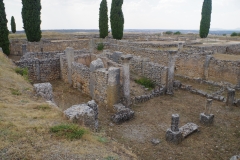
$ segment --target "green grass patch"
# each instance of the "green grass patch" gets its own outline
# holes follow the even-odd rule
[[[54,133],[57,137],[63,137],[67,138],[71,140],[76,139],[80,139],[86,132],[87,131],[83,129],[78,126],[79,125],[73,124],[59,124],[61,125],[54,126],[50,128],[50,132]]]
[[[141,85],[142,85],[147,88],[152,89],[155,87],[155,83],[154,85],[153,81],[150,80],[150,79],[143,77],[142,78],[135,80],[135,82]]]
[[[97,137],[97,140],[102,143],[107,143],[108,141],[108,139],[104,137]]]
[[[41,105],[39,105],[33,109],[44,110],[42,111],[48,110],[52,109],[51,108],[49,105],[45,104]]]
[[[104,49],[104,44],[103,43],[99,43],[97,47],[97,51],[98,50],[100,51]]]
[[[21,95],[21,92],[20,91],[16,89],[10,88],[11,92],[13,95],[17,95],[17,96]]]
[[[16,70],[14,71],[18,74],[19,74],[24,77],[24,79],[28,81],[28,82],[32,82],[29,80],[28,73],[28,68],[23,68],[18,67],[14,69]]]

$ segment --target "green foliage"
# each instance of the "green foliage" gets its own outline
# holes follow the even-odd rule
[[[200,37],[202,38],[206,38],[208,36],[209,32],[211,19],[212,5],[212,0],[204,0],[202,8],[202,18],[200,24]]]
[[[104,37],[108,36],[108,11],[107,2],[106,0],[102,0],[101,5],[100,3],[99,16],[99,26],[100,38],[106,38]]]
[[[63,137],[67,138],[71,140],[76,139],[80,139],[86,132],[85,130],[81,128],[77,125],[73,124],[59,124],[61,125],[54,126],[50,128],[50,132],[55,133],[57,137]]]
[[[21,92],[20,91],[16,89],[10,88],[11,92],[13,95],[18,95],[16,96],[21,95]]]
[[[108,141],[108,139],[104,137],[98,137],[97,140],[102,143],[107,143]]]
[[[11,20],[11,27],[12,33],[16,33],[16,25],[14,17],[12,15]]]
[[[172,31],[169,31],[165,32],[165,34],[172,35],[174,33]]]
[[[135,82],[141,85],[142,85],[147,88],[153,89],[155,86],[155,85],[151,80],[144,77],[141,78],[137,80],[135,80]]]
[[[99,43],[97,47],[97,51],[98,50],[100,51],[104,49],[104,44],[103,43]]]
[[[24,68],[16,67],[15,70],[16,73],[19,74],[24,77],[24,79],[28,81],[28,82],[32,82],[29,80],[28,73],[28,68]]]
[[[240,36],[240,33],[233,32],[231,35],[232,37],[235,36]]]
[[[40,28],[41,22],[40,16],[41,14],[41,5],[40,0],[22,0],[23,7],[22,10],[22,16],[24,28],[28,41],[33,42],[39,42],[41,39],[41,33],[42,33]]]
[[[122,10],[123,0],[112,0],[111,10],[110,15],[111,29],[113,38],[116,39],[121,40],[123,36],[124,24],[124,18]]]
[[[5,7],[3,1],[4,0],[0,0],[0,46],[5,54],[8,55],[10,54],[10,50],[9,46],[10,44],[8,36],[9,35],[9,31],[7,27],[8,20],[6,18]]]
[[[182,32],[178,31],[173,34],[175,35],[180,35],[181,33]]]
[[[223,36],[226,36],[226,34],[223,34]]]

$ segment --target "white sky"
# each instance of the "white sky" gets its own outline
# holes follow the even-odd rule
[[[201,11],[203,0],[124,0],[123,9],[125,20],[124,28],[127,29],[199,29],[201,15]],[[41,0],[42,5],[41,16],[42,23],[41,25],[41,29],[98,29],[99,8],[101,0]],[[240,28],[240,22],[239,18],[240,14],[240,0],[212,0],[213,2],[211,28],[232,29]],[[21,0],[4,0],[8,22],[8,26],[10,30],[10,24],[11,16],[14,16],[18,30],[22,30],[22,20],[21,13],[22,5]],[[109,11],[111,6],[111,0],[107,0],[108,4]],[[110,17],[110,10],[109,13]]]

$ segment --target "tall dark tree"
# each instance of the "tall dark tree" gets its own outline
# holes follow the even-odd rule
[[[108,36],[108,11],[107,2],[106,0],[102,0],[101,5],[100,3],[99,16],[99,26],[100,38],[106,38],[104,37]]]
[[[122,39],[123,35],[124,23],[124,16],[122,10],[122,8],[123,0],[112,0],[111,11],[110,16],[111,26],[112,34],[114,39]]]
[[[22,0],[23,7],[22,8],[22,16],[24,28],[28,41],[33,42],[37,42],[41,40],[41,33],[42,33],[40,28],[41,22],[41,16],[40,18],[41,12],[41,0]]]
[[[9,33],[9,31],[7,27],[8,20],[6,18],[5,7],[3,1],[4,0],[0,0],[0,46],[3,50],[3,52],[7,55],[11,54],[10,53],[9,46],[9,43],[10,45],[8,37]]]
[[[200,24],[200,33],[199,33],[201,38],[205,38],[207,37],[209,32],[211,19],[212,7],[212,0],[204,0],[202,8],[202,18]]]
[[[14,17],[12,15],[11,20],[11,27],[12,33],[16,33],[16,25]]]

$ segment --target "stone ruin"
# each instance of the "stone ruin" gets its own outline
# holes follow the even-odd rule
[[[131,105],[145,102],[155,97],[161,96],[165,94],[173,95],[175,89],[180,89],[188,91],[192,93],[204,96],[208,98],[204,113],[200,113],[200,121],[204,124],[213,124],[214,116],[210,111],[212,100],[216,100],[226,102],[226,106],[232,109],[234,105],[240,106],[240,99],[235,100],[235,92],[240,86],[240,70],[239,61],[223,60],[214,57],[215,53],[232,54],[240,54],[240,44],[234,44],[206,46],[196,41],[196,37],[189,38],[179,37],[175,39],[150,35],[131,35],[120,41],[108,38],[104,40],[96,38],[88,40],[83,38],[85,40],[63,41],[44,41],[40,43],[17,42],[11,43],[12,54],[24,56],[19,61],[15,62],[19,67],[28,67],[30,79],[35,83],[46,82],[57,79],[61,79],[73,87],[88,95],[93,99],[92,103],[74,105],[64,112],[66,117],[73,121],[96,129],[98,125],[98,110],[96,106],[104,106],[114,113],[112,117],[113,122],[120,123],[133,118],[135,113],[130,108]],[[179,128],[179,115],[172,115],[172,121],[171,128],[166,131],[166,140],[177,144],[199,128],[195,123],[188,123]],[[137,96],[131,96],[130,81],[131,73],[137,74],[138,76],[145,77],[153,81],[156,86],[152,92]],[[210,85],[224,88],[212,94],[195,89],[190,85],[184,84],[179,81],[175,80],[175,77],[181,77]],[[53,100],[48,91],[37,89],[38,84],[36,84],[36,90],[38,94],[49,100]],[[99,53],[96,49],[97,43],[103,43],[105,48],[103,52]],[[220,95],[226,88],[229,88],[227,97]],[[152,39],[162,43],[151,42]],[[132,37],[135,41],[130,40]]]
[[[53,98],[52,85],[49,83],[40,83],[38,84],[34,84],[33,86],[37,96],[40,96],[48,101],[50,101],[54,102]]]
[[[183,126],[179,128],[179,115],[177,114],[172,114],[171,127],[172,128],[167,129],[166,134],[166,140],[172,143],[179,144],[181,143],[183,139],[195,132],[198,131],[198,126],[196,124],[192,123],[188,123]]]
[[[97,130],[98,128],[98,106],[94,100],[90,101],[86,104],[83,104],[75,105],[69,108],[63,112],[66,118],[75,123],[86,126],[92,129]]]

